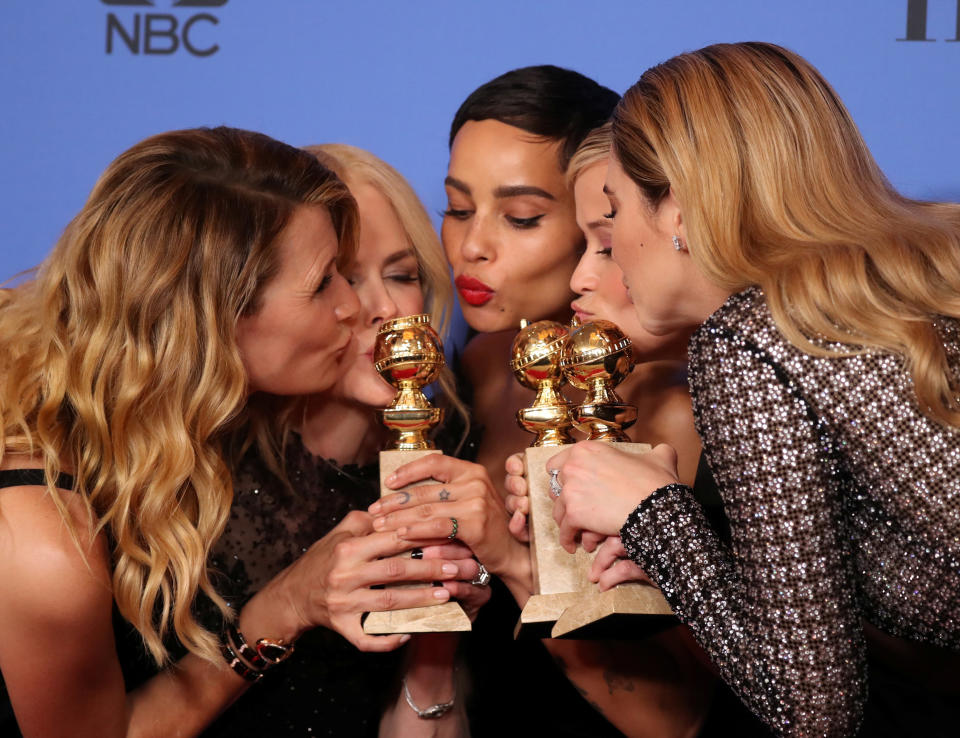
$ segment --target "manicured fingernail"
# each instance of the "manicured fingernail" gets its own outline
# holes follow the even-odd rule
[[[390,486],[396,481],[397,477],[396,473],[391,473],[384,481],[386,485]]]
[[[385,517],[379,517],[373,520],[373,527],[378,530],[382,529],[386,525],[386,521]]]
[[[458,573],[458,568],[456,565],[447,563],[441,566],[443,573],[448,574],[454,574]]]
[[[371,514],[375,514],[380,511],[382,506],[380,502],[378,501],[369,506],[368,510]]]
[[[441,588],[434,591],[433,595],[436,599],[443,600],[449,599],[449,592],[445,589]]]
[[[407,642],[411,639],[411,635],[409,634],[405,634],[400,637],[399,641],[402,645],[403,644]]]

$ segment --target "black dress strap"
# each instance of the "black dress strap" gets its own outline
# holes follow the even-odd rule
[[[0,470],[0,488],[19,486],[46,486],[47,482],[45,473],[43,469],[14,469],[10,470]],[[55,486],[61,489],[72,490],[74,486],[74,479],[72,475],[60,473],[57,478]]]

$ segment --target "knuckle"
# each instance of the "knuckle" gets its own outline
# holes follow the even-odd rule
[[[395,609],[397,604],[397,600],[396,591],[389,589],[388,589],[378,591],[375,600],[375,605],[378,611],[387,611]]]
[[[433,505],[428,503],[429,504],[423,504],[418,507],[418,513],[420,517],[426,519],[434,516],[435,512]]]
[[[395,558],[389,558],[384,560],[384,575],[387,579],[394,580],[403,578],[406,573],[404,563],[401,559]]]

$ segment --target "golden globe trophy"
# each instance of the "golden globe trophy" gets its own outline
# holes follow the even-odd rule
[[[624,430],[633,425],[637,418],[637,408],[623,402],[613,389],[627,377],[634,367],[631,342],[613,322],[598,320],[579,326],[574,324],[563,348],[560,363],[568,383],[586,392],[585,400],[573,410],[573,423],[592,440],[615,443],[618,449],[630,453],[647,453],[651,447],[647,444],[630,442]],[[592,635],[610,636],[618,634],[621,616],[630,616],[626,629],[632,638],[644,630],[651,632],[675,623],[673,613],[658,589],[648,584],[636,582],[625,583],[601,593],[587,577],[595,554],[587,554],[578,548],[576,559],[570,563],[576,570],[577,592],[557,619],[551,631],[551,637],[588,637]],[[637,615],[648,616],[642,625],[635,620]]]
[[[550,493],[550,479],[545,469],[546,461],[557,453],[559,446],[575,442],[571,434],[574,407],[562,395],[560,388],[566,382],[561,366],[562,351],[569,332],[567,327],[554,321],[544,320],[529,324],[522,320],[521,328],[512,345],[511,368],[520,384],[537,391],[533,405],[517,412],[518,424],[536,436],[524,453],[525,473],[528,482],[530,550],[534,591],[523,608],[517,633],[542,637],[549,636],[552,625],[575,599],[580,586],[579,571],[572,558],[558,543],[558,527],[552,516],[553,500]],[[579,549],[575,558],[582,559],[587,555]]]
[[[383,481],[399,467],[426,455],[438,452],[426,434],[441,421],[443,413],[441,409],[432,407],[421,389],[437,379],[444,364],[443,343],[430,324],[430,316],[421,314],[399,318],[384,322],[378,331],[374,352],[375,369],[398,391],[391,405],[378,412],[378,418],[391,432],[392,437],[387,449],[380,452],[379,463],[381,496],[401,491],[386,488]],[[364,621],[363,632],[371,634],[466,631],[471,629],[469,618],[457,602],[448,602],[430,606],[392,611],[369,613]],[[415,486],[431,483],[420,481]],[[413,584],[397,586],[423,586]]]

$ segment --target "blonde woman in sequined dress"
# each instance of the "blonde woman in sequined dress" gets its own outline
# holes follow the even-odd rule
[[[785,735],[947,735],[956,729],[960,645],[960,207],[912,201],[895,192],[879,171],[842,103],[816,70],[796,54],[767,43],[715,45],[674,58],[648,71],[625,96],[613,117],[614,155],[605,184],[613,213],[613,257],[622,268],[641,324],[654,334],[691,326],[690,379],[696,423],[731,525],[732,543],[726,547],[711,531],[686,486],[678,483],[675,452],[665,445],[636,460],[602,444],[581,443],[548,461],[564,487],[554,511],[569,550],[579,534],[588,549],[603,540],[594,575],[626,551],[658,586],[739,697],[776,732]]]

